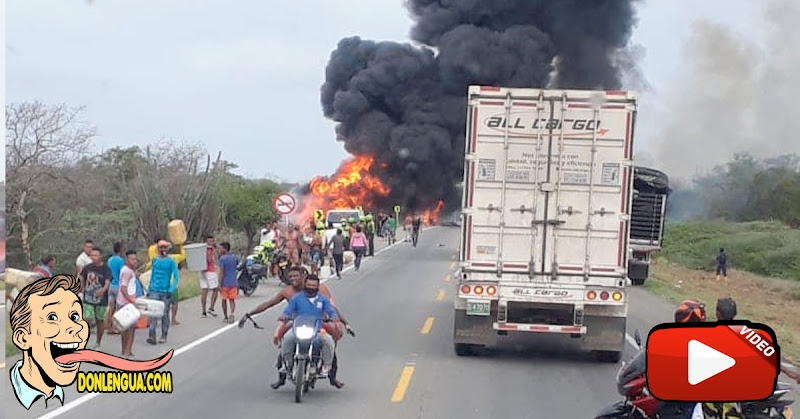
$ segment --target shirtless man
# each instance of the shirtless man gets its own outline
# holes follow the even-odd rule
[[[322,237],[318,234],[312,231],[311,235],[310,256],[310,260],[312,273],[318,275],[320,266],[322,262]]]
[[[300,238],[299,227],[297,228],[292,224],[290,224],[286,235],[285,248],[287,256],[288,256],[292,266],[299,266],[301,262],[300,255],[300,250],[301,242]]]
[[[239,328],[243,327],[248,318],[252,316],[267,310],[285,300],[288,301],[298,293],[303,292],[304,284],[306,273],[304,269],[300,267],[294,266],[289,268],[287,275],[291,283],[291,285],[282,289],[270,299],[262,303],[254,309],[247,313],[240,320],[238,324]],[[343,317],[336,306],[329,289],[324,284],[320,283],[319,292],[330,300],[339,319],[346,329],[354,336],[352,329]],[[337,356],[334,352],[334,360],[329,373],[330,384],[339,389],[343,388],[344,384],[336,379],[336,375],[338,368]],[[325,323],[324,328],[337,342],[342,336],[341,329],[338,324],[329,323]],[[286,373],[280,370],[282,365],[282,360],[279,354],[278,358],[279,380],[271,385],[274,390],[284,385],[286,380]],[[285,330],[281,321],[277,328],[273,337],[273,342],[279,342]]]

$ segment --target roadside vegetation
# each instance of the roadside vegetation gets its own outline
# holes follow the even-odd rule
[[[720,248],[724,248],[728,255],[728,267],[745,271],[760,275],[797,281],[800,286],[800,230],[791,228],[777,221],[759,221],[736,223],[721,221],[695,221],[684,223],[668,223],[665,233],[663,248],[658,258],[692,269],[713,273],[716,266],[716,256]]]
[[[6,264],[11,268],[31,270],[45,254],[52,254],[56,260],[56,272],[74,274],[74,262],[80,252],[83,240],[91,239],[109,255],[115,241],[123,241],[129,249],[137,250],[141,264],[147,263],[147,248],[157,236],[167,237],[167,223],[173,219],[182,219],[186,225],[188,242],[202,242],[204,234],[213,234],[221,241],[230,241],[235,252],[252,248],[254,237],[266,222],[276,218],[270,205],[274,194],[293,186],[265,179],[249,179],[233,174],[236,165],[223,159],[221,155],[211,156],[200,144],[157,141],[148,146],[115,147],[98,152],[95,128],[82,120],[82,108],[28,102],[6,105],[6,119],[7,193]],[[182,270],[179,291],[180,301],[199,295],[198,273]],[[6,357],[19,352],[12,343],[7,319],[6,336]]]
[[[273,181],[247,179],[233,173],[236,165],[223,159],[221,155],[211,156],[200,144],[174,142],[159,140],[148,146],[114,147],[98,152],[95,128],[82,120],[82,108],[29,102],[6,105],[7,204],[7,266],[27,270],[38,264],[42,255],[51,254],[56,258],[56,272],[74,274],[74,261],[80,252],[83,239],[91,239],[109,255],[115,241],[124,241],[128,248],[138,250],[140,263],[147,262],[147,248],[157,236],[167,236],[167,224],[172,219],[183,219],[189,242],[202,242],[204,234],[216,234],[218,238],[241,244],[239,250],[250,249],[253,237],[266,222],[276,217],[271,208],[271,200],[275,193],[291,187]]]
[[[708,174],[695,178],[690,186],[677,185],[669,199],[666,229],[661,253],[655,258],[645,288],[677,304],[685,298],[696,298],[706,303],[708,313],[713,320],[716,300],[722,297],[732,297],[738,304],[738,318],[767,324],[775,330],[783,357],[796,363],[800,360],[800,228],[800,157],[793,154],[760,161],[746,154],[739,154],[728,164],[717,167]],[[716,254],[723,247],[728,255],[728,279],[715,280]]]

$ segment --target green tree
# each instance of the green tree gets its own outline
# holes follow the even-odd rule
[[[254,242],[254,237],[267,222],[277,218],[271,206],[273,196],[281,190],[279,186],[273,182],[266,180],[250,180],[239,178],[229,178],[223,190],[222,202],[224,209],[224,219],[229,227],[242,229],[247,238],[247,249],[252,249]]]

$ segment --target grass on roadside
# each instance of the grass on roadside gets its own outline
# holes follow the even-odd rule
[[[178,288],[179,302],[196,296],[200,294],[199,279],[199,272],[182,271],[180,273],[180,280]],[[7,318],[5,327],[6,333],[6,342],[5,346],[6,350],[6,358],[11,357],[20,353],[19,349],[12,343],[12,334],[10,330],[10,325]],[[177,318],[180,319],[180,314]]]
[[[676,304],[687,298],[695,298],[705,303],[710,320],[715,320],[715,307],[718,298],[731,297],[737,302],[738,313],[737,318],[765,324],[771,327],[776,333],[783,357],[791,362],[800,362],[800,284],[793,281],[764,277],[738,270],[730,270],[728,280],[716,281],[714,273],[694,270],[660,259],[655,259],[651,267],[651,275],[644,284],[647,290]]]
[[[767,276],[800,281],[800,230],[790,228],[778,222],[759,221],[736,223],[720,221],[707,222],[668,223],[664,236],[663,249],[660,256],[670,261],[689,268],[709,271],[715,268],[715,258],[720,248],[725,248],[729,258],[729,267]]]

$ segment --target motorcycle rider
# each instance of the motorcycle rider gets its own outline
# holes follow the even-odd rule
[[[292,298],[281,316],[280,320],[285,323],[299,316],[310,316],[322,321],[326,314],[330,320],[338,320],[336,312],[328,299],[319,293],[320,279],[315,275],[310,275],[305,281],[303,293],[299,293]],[[323,364],[321,370],[320,378],[327,378],[332,363],[335,343],[329,333],[319,333],[317,337],[322,345],[321,354]],[[284,335],[281,346],[281,350],[287,375],[293,369],[293,357],[297,340],[293,330],[289,329]]]
[[[288,269],[287,275],[291,285],[284,288],[268,300],[260,304],[254,309],[247,313],[240,320],[238,324],[239,328],[243,327],[246,320],[252,316],[267,310],[272,307],[279,304],[284,300],[289,301],[298,294],[303,292],[304,286],[304,271],[302,267],[294,266]],[[319,284],[319,293],[325,296],[330,301],[339,320],[350,333],[354,333],[351,327],[347,322],[338,309],[327,286]],[[345,385],[336,379],[336,366],[338,365],[335,352],[334,354],[334,360],[331,371],[329,375],[329,380],[331,385],[340,389]],[[285,384],[286,376],[286,372],[280,369],[283,364],[281,357],[279,357],[277,366],[279,370],[279,378],[277,382],[271,384],[272,389],[277,389]],[[341,337],[341,333],[338,332],[338,328],[336,324],[326,323],[323,327],[337,342]],[[279,324],[273,337],[273,342],[277,344],[286,330],[283,324]]]

